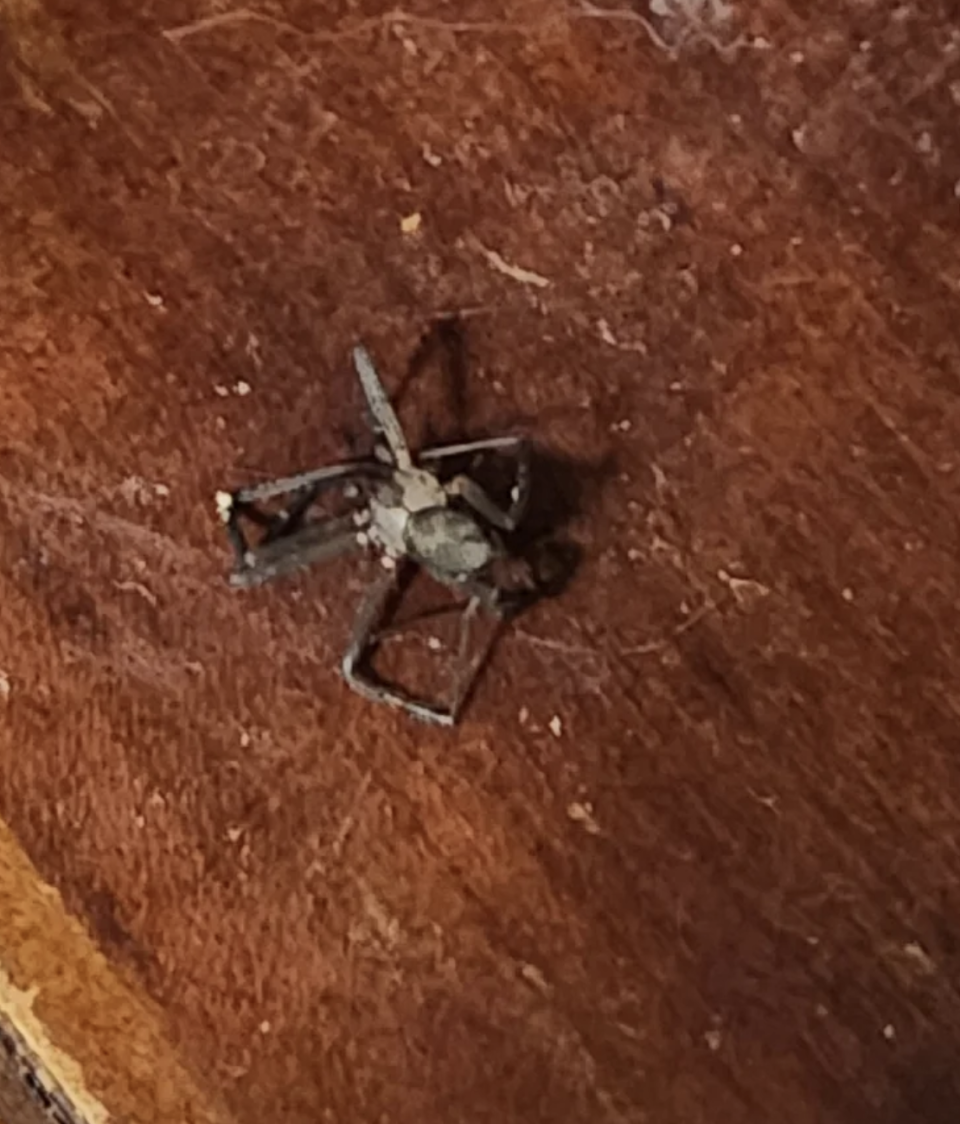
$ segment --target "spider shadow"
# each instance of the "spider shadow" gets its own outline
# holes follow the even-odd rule
[[[583,549],[570,535],[571,524],[593,505],[606,482],[615,474],[616,464],[612,452],[595,461],[562,456],[531,442],[529,446],[530,495],[526,513],[517,530],[504,537],[510,556],[527,565],[533,576],[533,589],[512,599],[509,617],[513,618],[542,600],[563,595],[583,563]],[[420,339],[394,397],[397,403],[432,366],[439,370],[451,425],[439,431],[431,417],[425,425],[421,445],[447,444],[498,436],[506,429],[521,432],[532,429],[536,419],[516,415],[495,432],[472,429],[468,422],[470,366],[469,347],[465,322],[462,316],[452,315],[436,319]],[[470,471],[491,494],[505,501],[515,480],[515,465],[474,465]]]
[[[468,710],[500,640],[516,620],[537,605],[562,595],[578,573],[584,558],[583,548],[569,534],[570,524],[584,510],[613,462],[607,457],[598,465],[589,465],[534,449],[531,461],[531,495],[528,516],[505,541],[511,561],[518,563],[533,580],[508,595],[503,616],[489,617],[471,626],[473,654],[466,665],[458,669],[452,685],[458,715]],[[422,607],[409,605],[408,596],[418,577],[414,567],[397,588],[377,638],[377,646],[386,639],[397,638],[430,622],[459,615],[463,620],[464,602],[454,597]]]
[[[465,440],[467,435],[469,400],[468,390],[469,374],[469,351],[463,319],[455,315],[436,319],[422,336],[409,361],[395,398],[398,406],[409,387],[423,376],[434,360],[438,365],[444,387],[448,409],[454,425],[442,437],[447,442]],[[442,439],[431,414],[427,420],[422,437],[423,444],[436,444]]]
[[[564,593],[582,566],[583,550],[570,533],[576,518],[595,503],[599,491],[616,467],[611,454],[593,462],[555,454],[528,439],[524,445],[529,490],[525,513],[517,528],[503,536],[507,556],[494,581],[501,594],[501,612],[480,615],[468,611],[459,591],[447,588],[446,594],[416,566],[402,568],[364,655],[365,673],[372,681],[395,687],[411,701],[425,702],[424,691],[432,688],[411,681],[433,676],[429,660],[409,659],[408,643],[392,644],[440,617],[454,618],[459,637],[447,651],[459,653],[451,667],[452,709],[459,714],[468,708],[505,627],[536,604]],[[412,387],[430,372],[439,372],[441,393],[425,394],[426,402],[443,400],[445,426],[439,428],[431,411],[416,443],[417,447],[467,444],[512,433],[529,433],[538,419],[515,417],[487,432],[468,424],[470,363],[465,328],[461,317],[451,316],[435,320],[421,338],[392,397],[395,410]],[[516,451],[469,449],[439,461],[439,474],[443,480],[462,472],[472,478],[503,511],[510,507],[514,490],[523,477]],[[444,642],[435,633],[425,640],[434,651],[444,651]],[[429,601],[417,596],[416,586],[429,587]],[[359,454],[358,443],[350,442]]]

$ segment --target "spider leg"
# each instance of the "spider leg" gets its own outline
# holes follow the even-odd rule
[[[478,452],[491,450],[508,451],[527,443],[524,437],[517,435],[509,435],[499,437],[487,438],[447,445],[427,447],[418,454],[418,460],[436,460]]]
[[[228,539],[234,553],[234,561],[235,569],[239,570],[245,567],[247,563],[247,557],[250,550],[249,544],[239,524],[239,519],[241,512],[237,505],[231,504],[225,516],[225,525]]]
[[[294,533],[300,529],[306,514],[309,509],[316,501],[321,490],[319,483],[301,489],[294,501],[286,511],[273,518],[268,527],[267,534],[261,545],[280,537]]]
[[[506,532],[514,531],[525,514],[531,491],[531,449],[525,438],[518,436],[510,436],[436,448],[426,451],[420,455],[420,460],[437,460],[486,450],[515,451],[517,461],[516,482],[511,494],[511,505],[504,512],[475,480],[464,474],[457,475],[447,486],[448,493],[460,497],[479,514],[492,525]]]
[[[245,519],[263,529],[264,533],[256,549],[259,550],[269,543],[298,530],[306,512],[317,497],[319,487],[315,486],[303,490],[289,510],[273,514],[262,511],[250,502],[234,501],[230,509],[227,521],[227,532],[238,563],[244,565],[251,548],[248,540],[241,530],[240,520]]]
[[[352,514],[315,521],[252,547],[246,545],[230,577],[230,584],[235,588],[248,589],[360,549]]]
[[[385,438],[398,468],[405,469],[412,467],[412,457],[403,431],[375,368],[372,358],[364,346],[358,345],[353,350],[354,365],[373,418],[375,430]]]
[[[385,467],[370,459],[341,463],[278,479],[257,485],[218,495],[218,505],[222,510],[234,504],[253,503],[287,493],[298,492],[317,485],[317,490],[341,482],[352,476],[360,477],[385,475]]]
[[[244,587],[258,584],[293,569],[343,553],[345,546],[339,545],[346,527],[342,521],[320,520],[303,529],[303,517],[323,489],[347,483],[351,480],[384,475],[387,469],[370,459],[333,465],[230,492],[219,492],[216,497],[217,507],[235,557],[235,569],[230,584]],[[288,494],[297,496],[288,511],[280,515],[260,511],[257,502]],[[263,528],[265,532],[259,544],[252,546],[241,527],[241,520],[247,520]]]
[[[453,726],[456,715],[451,711],[419,701],[396,689],[376,680],[361,670],[362,661],[375,642],[378,628],[385,614],[387,606],[398,585],[399,573],[392,570],[383,574],[368,588],[361,602],[341,668],[343,676],[350,688],[367,700],[404,710],[420,720],[442,726]]]
[[[460,633],[457,656],[458,669],[450,706],[451,718],[456,721],[473,694],[481,672],[489,659],[500,632],[500,627],[506,615],[500,606],[499,591],[493,584],[481,580],[458,584],[470,597],[461,616]],[[482,608],[495,618],[497,626],[473,656],[468,658],[472,622]]]

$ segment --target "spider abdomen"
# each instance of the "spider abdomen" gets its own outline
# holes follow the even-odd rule
[[[410,513],[404,528],[404,538],[409,554],[433,570],[455,577],[473,574],[483,569],[495,556],[495,547],[482,528],[470,514],[448,506],[434,506]]]

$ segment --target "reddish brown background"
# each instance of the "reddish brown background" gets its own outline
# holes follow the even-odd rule
[[[413,2],[400,15],[374,3],[267,0],[229,16],[225,5],[5,0],[0,79],[0,666],[9,683],[0,730],[0,814],[115,962],[161,1003],[185,1058],[241,1120],[707,1122],[942,1123],[960,1114],[958,610],[960,41],[952,5],[762,0],[672,57],[632,18],[587,18],[575,3]],[[587,559],[566,596],[531,613],[501,645],[463,726],[451,735],[422,728],[348,694],[335,673],[364,571],[346,564],[247,597],[230,593],[211,499],[217,487],[338,457],[362,417],[347,354],[364,337],[395,389],[431,317],[468,308],[470,428],[529,425],[552,452],[615,468],[589,478],[572,531]],[[449,432],[451,412],[435,363],[407,384],[401,409],[409,424]],[[550,282],[508,277],[485,250]]]

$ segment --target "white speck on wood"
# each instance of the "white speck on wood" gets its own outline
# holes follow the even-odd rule
[[[910,961],[925,975],[935,975],[937,970],[935,962],[921,945],[914,941],[904,945],[902,950],[905,957]]]
[[[633,352],[643,355],[647,354],[648,350],[645,344],[641,342],[627,342],[617,339],[606,320],[602,318],[596,322],[596,329],[601,340],[609,346],[625,352]]]
[[[658,493],[661,494],[667,489],[667,478],[662,468],[654,462],[650,462],[650,470],[654,480],[654,484]]]
[[[589,803],[573,802],[567,806],[567,815],[570,820],[581,825],[588,834],[595,835],[600,834],[600,829],[593,815],[593,806]]]
[[[735,577],[726,570],[722,569],[717,572],[717,578],[731,591],[738,603],[742,603],[745,597],[752,595],[762,597],[769,595],[770,589],[758,581],[751,579]]]
[[[538,273],[511,263],[496,251],[488,248],[474,238],[473,242],[476,248],[494,270],[521,284],[541,288],[549,287],[552,283],[549,279]]]
[[[233,497],[229,492],[223,491],[218,491],[215,496],[215,503],[217,512],[220,519],[225,523],[229,520],[233,507]]]
[[[549,994],[550,990],[550,986],[543,973],[539,968],[534,965],[528,963],[524,963],[521,968],[520,973],[522,978],[543,994]]]

